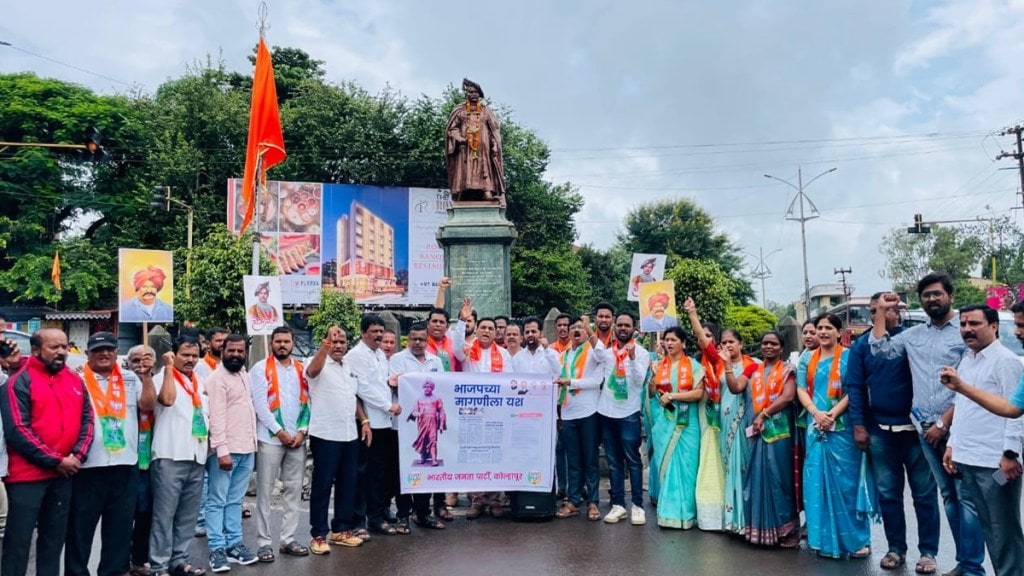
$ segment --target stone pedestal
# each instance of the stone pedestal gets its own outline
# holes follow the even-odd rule
[[[504,209],[495,201],[475,202],[461,202],[448,209],[448,221],[437,231],[437,238],[444,251],[445,275],[452,279],[452,285],[446,296],[446,306],[454,322],[457,318],[464,297],[469,296],[480,318],[501,315],[510,315],[511,295],[510,248],[517,235],[514,225],[504,217]]]

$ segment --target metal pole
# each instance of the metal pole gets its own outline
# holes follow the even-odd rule
[[[1024,202],[1024,147],[1022,147],[1022,128],[1019,124],[1015,129],[1016,135],[1016,144],[1017,142],[1016,158],[1018,161],[1018,168],[1021,182],[1022,200]]]
[[[186,301],[190,303],[191,295],[191,273],[193,249],[193,235],[194,209],[189,205],[187,212],[187,248],[186,271]]]
[[[766,290],[765,285],[766,275],[761,273],[760,277],[761,281],[762,303],[762,308],[766,308]],[[763,265],[764,260],[763,247],[759,247],[760,261]]]
[[[801,229],[802,251],[803,266],[804,286],[805,290],[804,295],[805,315],[809,318],[811,313],[810,308],[809,285],[809,279],[807,257],[807,251],[804,207],[803,196],[802,167],[798,167],[798,191],[800,206],[800,221]]]

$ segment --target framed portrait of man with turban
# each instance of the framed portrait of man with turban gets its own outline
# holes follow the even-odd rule
[[[173,253],[169,251],[126,249],[119,249],[119,322],[132,323],[152,322],[157,323],[174,322],[173,299]]]
[[[639,292],[640,302],[640,332],[659,332],[679,325],[676,309],[674,283],[671,279],[653,282],[641,283]]]

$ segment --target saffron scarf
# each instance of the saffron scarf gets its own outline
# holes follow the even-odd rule
[[[428,335],[427,351],[438,356],[442,363],[445,372],[461,371],[461,365],[454,356],[454,349],[452,339],[446,336],[438,340]]]
[[[280,387],[277,371],[277,362],[275,358],[268,358],[265,365],[265,374],[268,387],[267,398],[269,410],[275,415],[276,421],[281,428],[285,428],[281,411]],[[302,364],[294,359],[292,363],[296,371],[299,384],[299,391],[300,409],[296,426],[300,430],[307,428],[310,420],[309,393],[308,383],[304,377]],[[272,438],[275,434],[269,433]]]
[[[624,401],[628,399],[628,381],[626,369],[626,362],[629,356],[629,352],[625,349],[628,344],[621,344],[617,339],[611,343],[611,350],[615,360],[615,364],[608,380],[608,387],[613,393],[613,398],[617,401]]]
[[[672,369],[673,362],[669,356],[665,356],[659,364],[654,380],[657,391],[661,393],[686,392],[694,389],[693,367],[691,358],[683,354],[676,364],[675,379],[675,386],[673,386]],[[679,406],[673,411],[663,408],[663,414],[668,418],[674,418],[677,425],[684,426],[688,425],[689,413],[688,406]]]
[[[188,382],[184,377],[176,368],[172,368],[174,377],[178,384],[190,395],[193,407],[192,428],[192,436],[201,442],[205,442],[207,438],[208,434],[207,426],[202,413],[202,406],[198,383],[197,379],[193,371],[189,376]]]
[[[493,341],[489,348],[490,354],[490,367],[489,371],[492,373],[499,373],[503,372],[503,358],[497,345]],[[475,362],[479,362],[482,357],[483,350],[481,345],[479,339],[475,339],[469,353],[469,359]]]
[[[562,367],[560,377],[571,380],[582,378],[589,355],[590,347],[589,341],[588,341],[576,348],[575,353],[572,349],[567,349],[562,353],[561,362]],[[574,396],[580,393],[578,389],[569,390],[568,386],[560,387],[558,405],[567,405],[570,394]],[[570,355],[573,355],[570,361]]]
[[[89,392],[91,401],[101,425],[103,447],[110,454],[118,453],[126,447],[126,440],[124,432],[125,421],[127,414],[127,404],[126,391],[123,376],[118,365],[115,362],[108,378],[108,388],[106,393],[100,385],[93,370],[86,364],[83,371],[84,381]]]
[[[207,365],[211,371],[216,370],[218,363],[217,359],[208,352],[204,355],[203,360]]]
[[[832,362],[828,377],[828,392],[827,397],[833,400],[833,403],[842,397],[842,381],[840,371],[841,359],[844,348],[838,344],[834,350],[832,357]],[[818,363],[821,357],[822,349],[819,347],[813,351],[809,360],[807,367],[807,389],[813,400],[814,392],[814,381],[816,376]]]
[[[792,375],[792,368],[780,359],[770,369],[764,365],[759,365],[750,377],[749,384],[755,414],[765,414],[760,438],[769,443],[790,436],[788,421],[786,419],[786,409],[769,417],[765,412],[782,394],[786,380]]]

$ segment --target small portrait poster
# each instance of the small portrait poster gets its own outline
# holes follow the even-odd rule
[[[640,286],[644,283],[660,281],[664,279],[665,268],[667,256],[663,254],[649,254],[635,253],[633,255],[627,294],[627,300],[636,302],[640,300]]]
[[[660,332],[673,327],[679,326],[678,315],[676,309],[674,281],[670,280],[657,281],[641,283],[639,294],[640,332]]]
[[[247,275],[242,277],[245,302],[247,329],[248,335],[268,335],[277,327],[283,325],[283,315],[280,276],[255,276]]]
[[[126,323],[168,323],[174,321],[173,252],[167,251],[119,248],[119,321]]]

